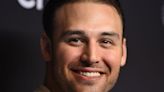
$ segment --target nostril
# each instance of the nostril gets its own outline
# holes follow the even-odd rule
[[[84,60],[80,62],[83,63],[81,64],[87,67],[90,67],[91,66],[99,63],[99,61],[92,61],[88,60]]]
[[[80,60],[83,65],[87,66],[91,66],[93,64],[99,63],[99,59],[96,57],[96,55],[91,54],[93,55],[84,53],[81,57],[81,59]]]
[[[87,66],[85,67],[91,66],[91,62],[90,64],[89,61],[85,60],[83,60],[81,61],[82,65]]]
[[[97,63],[99,63],[99,61],[94,62]]]

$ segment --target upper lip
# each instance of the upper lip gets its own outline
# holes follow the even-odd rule
[[[77,68],[73,67],[75,68],[71,68],[71,70],[78,73],[81,72],[99,72],[101,74],[105,74],[105,71],[99,68],[87,67],[75,67]]]

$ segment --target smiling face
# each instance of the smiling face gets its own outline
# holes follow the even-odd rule
[[[52,55],[45,49],[46,45],[43,45],[43,54],[47,60],[53,61],[52,62],[48,62],[51,67],[51,75],[50,73],[52,83],[50,89],[53,90],[59,90],[62,92],[106,92],[110,90],[114,85],[119,75],[120,67],[124,65],[126,60],[126,44],[125,40],[122,36],[123,29],[122,24],[120,17],[115,9],[111,6],[104,4],[94,3],[90,3],[78,3],[68,4],[63,6],[56,12],[54,33],[52,39],[53,39],[52,43]],[[46,43],[44,40],[43,44]],[[49,54],[45,54],[45,52],[48,53]],[[53,89],[53,84],[55,89]]]

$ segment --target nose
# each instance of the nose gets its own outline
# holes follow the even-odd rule
[[[86,65],[91,65],[97,63],[101,62],[100,61],[100,53],[98,49],[98,47],[95,43],[92,43],[88,44],[85,48],[84,46],[83,53],[81,59],[82,63]]]

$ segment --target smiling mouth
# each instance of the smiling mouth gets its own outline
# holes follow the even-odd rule
[[[98,72],[80,72],[80,76],[81,75],[89,77],[98,77],[102,75]]]
[[[97,69],[91,68],[83,68],[81,69],[71,69],[73,72],[79,75],[86,77],[93,77],[91,78],[95,77],[99,77],[103,75],[104,73],[105,75],[105,73]]]

